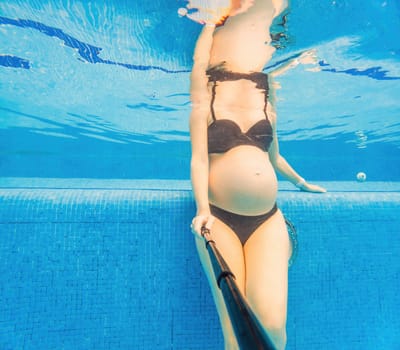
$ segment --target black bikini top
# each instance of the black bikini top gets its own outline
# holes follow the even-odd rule
[[[211,110],[213,121],[208,127],[208,153],[224,153],[237,146],[244,145],[253,145],[267,152],[273,139],[273,131],[266,112],[268,97],[268,76],[261,72],[243,73],[231,72],[216,68],[212,68],[206,71],[209,78],[209,82],[213,83],[212,89]],[[228,119],[216,119],[214,108],[214,103],[216,95],[216,91],[217,81],[234,81],[244,79],[252,81],[256,84],[256,88],[264,90],[265,100],[264,110],[265,118],[260,120],[250,127],[246,132],[242,132],[238,124],[232,120]]]

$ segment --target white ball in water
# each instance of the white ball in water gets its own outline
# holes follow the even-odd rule
[[[183,17],[184,15],[185,17],[188,12],[186,8],[179,8],[178,11],[178,15]]]
[[[364,182],[365,181],[367,177],[365,173],[363,172],[359,172],[357,175],[357,181],[362,182]]]

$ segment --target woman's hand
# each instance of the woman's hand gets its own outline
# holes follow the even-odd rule
[[[324,193],[328,191],[324,188],[320,186],[312,184],[310,184],[306,182],[300,186],[295,186],[297,187],[302,191],[308,192],[319,193]]]
[[[186,7],[187,10],[198,10],[196,11],[186,12],[186,17],[192,20],[201,24],[211,26],[220,23],[223,18],[229,15],[230,5],[230,1],[200,0],[190,0]]]
[[[210,26],[215,25],[222,24],[227,17],[231,17],[245,12],[252,6],[254,5],[254,0],[193,0],[189,0],[186,8],[180,9],[180,14],[187,17],[192,20],[202,24]],[[196,11],[189,11],[191,10],[198,10]]]
[[[211,228],[215,219],[210,213],[205,213],[203,214],[199,214],[194,217],[192,221],[191,228],[192,232],[196,235],[202,237],[202,227],[209,229],[207,230],[211,230]]]
[[[307,71],[311,71],[315,72],[316,71],[320,71],[320,68],[318,64],[319,59],[318,58],[316,49],[311,49],[302,53],[296,60],[300,63],[304,65],[311,65],[315,67],[310,67],[306,68]]]

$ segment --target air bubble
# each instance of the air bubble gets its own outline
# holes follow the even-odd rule
[[[367,177],[365,173],[363,172],[358,172],[356,178],[357,176],[357,181],[359,182],[363,182],[365,181]]]

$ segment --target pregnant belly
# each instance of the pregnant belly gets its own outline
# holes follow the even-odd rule
[[[209,186],[209,198],[211,203],[221,208],[238,214],[247,215],[259,215],[268,212],[273,206],[276,200],[277,192],[277,179],[273,168],[266,153],[254,146],[240,146],[232,149],[226,153],[210,155]]]

